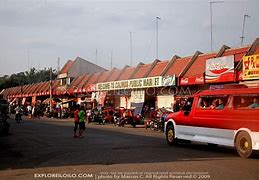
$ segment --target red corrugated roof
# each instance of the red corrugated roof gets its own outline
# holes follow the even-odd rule
[[[83,75],[81,76],[79,76],[72,81],[71,84],[71,88],[73,86],[77,87],[81,82],[84,78],[86,76]]]
[[[13,95],[13,94],[15,87],[11,87],[13,88],[8,88],[6,94],[7,95]]]
[[[84,86],[91,77],[91,75],[84,75],[84,76],[82,80],[78,85],[78,88],[83,88]]]
[[[259,48],[257,48],[253,54],[259,54]]]
[[[203,76],[203,74],[205,71],[206,60],[212,58],[214,58],[215,57],[217,53],[211,53],[209,54],[202,54],[197,57],[197,58],[188,70],[183,77],[198,77]]]
[[[29,87],[29,85],[25,85],[22,87],[22,91],[24,95],[25,93],[26,92],[28,87]]]
[[[160,76],[163,71],[169,62],[167,61],[161,61],[163,62],[158,62],[156,65],[151,71],[148,76],[149,77]]]
[[[34,88],[34,84],[30,84],[28,88],[26,88],[26,92],[25,90],[24,94],[28,94],[26,95],[30,94],[30,91],[31,93],[33,86]]]
[[[13,96],[14,95],[15,95],[18,88],[19,87],[14,87],[11,92]]]
[[[87,81],[85,85],[82,87],[81,91],[85,92],[90,91],[94,91],[95,88],[94,89],[89,87],[95,87],[95,86],[96,83],[102,74],[103,73],[94,73],[89,80],[90,81]],[[91,90],[88,89],[90,88]]]
[[[74,79],[71,83],[71,85],[69,89],[68,90],[69,93],[73,93],[75,89],[77,89],[79,85],[84,78],[86,76],[83,75],[81,76],[79,76]]]
[[[18,87],[14,87],[12,91],[11,92],[12,95],[15,95]]]
[[[190,61],[192,57],[193,56],[188,56],[190,57],[185,57],[176,59],[172,65],[165,74],[166,75],[167,75],[171,76],[176,75],[177,78],[182,71],[183,71]]]
[[[50,84],[47,82],[43,82],[40,86],[40,87],[36,92],[37,94],[38,92],[38,94],[43,92],[43,91],[46,87],[50,87],[48,85]]]
[[[8,95],[6,96],[12,95],[12,91],[14,90],[13,86],[12,88],[9,88],[4,91],[4,95]]]
[[[16,96],[17,95],[21,95],[21,86],[18,86],[15,91]]]
[[[37,83],[36,82],[35,87],[32,93],[35,94],[36,94],[37,90],[41,88],[41,83]]]
[[[49,91],[50,87],[50,82],[45,82],[44,86],[43,87],[39,93],[47,93],[45,92]]]
[[[95,84],[100,76],[102,74],[100,73],[94,73],[89,80],[90,81],[86,81],[88,82],[83,86],[86,87],[87,85],[94,84]]]
[[[68,73],[69,69],[70,69],[74,62],[75,61],[70,60],[69,59],[65,65],[64,65],[59,74]]]
[[[44,88],[45,82],[39,82],[41,83],[37,83],[37,88],[36,88],[34,93],[38,93]]]
[[[60,80],[53,80],[52,83],[52,94],[57,94],[58,93],[57,88],[58,88],[60,84]],[[48,91],[47,93],[49,94],[51,92]]]
[[[113,72],[107,80],[107,82],[114,81],[118,80],[120,74],[122,70],[117,69],[113,71]]]
[[[118,79],[119,80],[128,80],[134,71],[136,67],[129,67],[125,69],[122,73]]]
[[[132,79],[144,78],[144,76],[150,69],[152,65],[153,64],[143,64],[145,65],[141,65],[141,66],[138,70],[132,77]]]
[[[250,47],[250,44],[249,46],[238,48],[227,49],[223,54],[222,56],[225,56],[234,55],[235,62],[239,62],[242,58],[248,51]]]
[[[107,78],[108,79],[111,72],[112,71],[105,71],[101,73],[100,78],[95,82],[98,83],[106,82]]]

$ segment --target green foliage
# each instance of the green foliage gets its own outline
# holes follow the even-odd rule
[[[3,89],[9,88],[10,87],[19,86],[27,84],[39,83],[40,82],[49,81],[50,77],[50,69],[47,69],[45,68],[41,70],[36,70],[35,68],[31,68],[30,71],[16,73],[9,76],[7,75],[0,77],[0,91]],[[52,70],[52,80],[56,78],[57,76],[57,72],[54,68],[54,70]]]

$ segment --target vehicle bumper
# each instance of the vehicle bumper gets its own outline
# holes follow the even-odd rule
[[[253,146],[253,150],[259,150],[259,132],[252,132]]]

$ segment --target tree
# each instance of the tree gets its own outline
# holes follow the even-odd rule
[[[30,71],[20,72],[9,76],[7,75],[2,76],[4,77],[0,77],[0,90],[16,86],[19,86],[27,84],[31,84],[36,83],[49,81],[50,75],[50,68],[45,68],[41,70],[36,70],[34,67],[29,70]],[[56,78],[57,76],[57,72],[54,68],[54,70],[52,70],[52,80]]]

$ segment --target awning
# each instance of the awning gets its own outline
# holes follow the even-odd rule
[[[75,101],[75,99],[70,99],[68,100],[62,101],[62,105],[63,104],[69,103]]]
[[[48,104],[49,104],[51,100],[57,102],[63,102],[58,98],[48,98],[44,100],[43,103]]]
[[[10,103],[11,105],[15,102],[17,98],[14,98]]]

